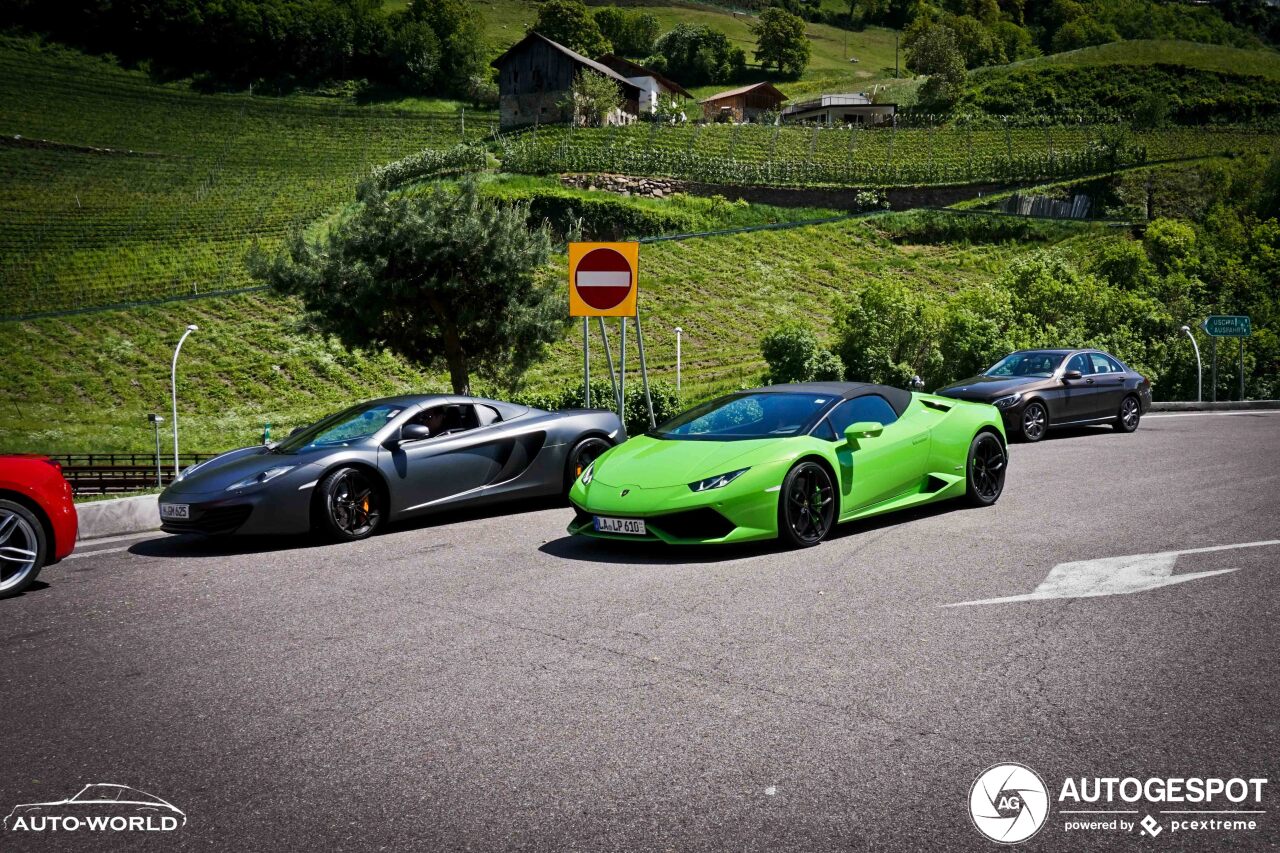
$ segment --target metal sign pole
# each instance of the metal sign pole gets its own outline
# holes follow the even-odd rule
[[[583,342],[584,350],[583,355],[584,377],[584,408],[591,408],[590,366],[589,343],[589,319],[583,316]]]
[[[1211,401],[1216,403],[1218,372],[1217,336],[1211,337],[1212,360],[1211,375]]]
[[[615,405],[620,409],[621,407],[616,375],[614,369],[614,365],[611,352],[611,347],[608,338],[604,318],[599,316],[598,320],[603,342]]]
[[[682,368],[681,348],[682,328],[677,326],[675,330],[676,336],[676,385],[677,397],[681,392],[681,366]]]
[[[1244,353],[1244,337],[1238,338],[1239,344],[1239,397],[1240,401],[1244,401],[1245,397],[1245,388],[1244,365],[1243,357]]]
[[[623,422],[625,427],[625,387],[626,355],[627,319],[624,315],[621,319],[621,334],[619,368],[619,417]]]
[[[638,309],[635,317],[636,335],[642,375],[642,380],[649,421],[651,429],[657,428],[650,391],[641,324]]]

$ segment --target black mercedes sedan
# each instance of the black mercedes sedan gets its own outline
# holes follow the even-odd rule
[[[1108,353],[1093,349],[1038,349],[1013,352],[982,373],[937,390],[937,394],[957,399],[990,403],[1001,410],[1007,433],[1032,442],[1041,440],[1049,429],[1111,422],[1117,431],[1129,433],[1137,429],[1141,416],[1151,407],[1151,382]]]

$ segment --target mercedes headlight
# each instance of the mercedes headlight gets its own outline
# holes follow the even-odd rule
[[[292,465],[269,468],[258,474],[238,482],[228,487],[226,491],[233,491],[250,488],[264,484],[292,470],[297,466]]]
[[[747,471],[750,468],[745,468],[708,478],[689,484],[689,488],[695,492],[701,492],[721,488],[727,485]]]
[[[1001,409],[1010,408],[1022,400],[1022,393],[1015,393],[1000,398],[993,401],[993,405]]]
[[[595,461],[592,461],[580,475],[580,481],[584,486],[590,484],[593,478]]]

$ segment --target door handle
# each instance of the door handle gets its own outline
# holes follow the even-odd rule
[[[1085,379],[1085,383],[1090,385],[1094,384],[1094,380],[1091,378],[1087,378],[1089,379]]]
[[[924,442],[929,439],[926,434],[925,436],[921,436],[917,438],[912,441],[912,445],[917,445]]]

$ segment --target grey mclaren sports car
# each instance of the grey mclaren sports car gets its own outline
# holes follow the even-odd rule
[[[627,437],[616,414],[602,410],[545,411],[493,400],[448,395],[391,397],[362,403],[296,431],[280,443],[231,451],[186,469],[158,498],[162,530],[173,533],[232,534],[291,534],[317,530],[339,540],[358,540],[373,534],[385,523],[450,508],[566,493],[578,475],[599,455]]]

